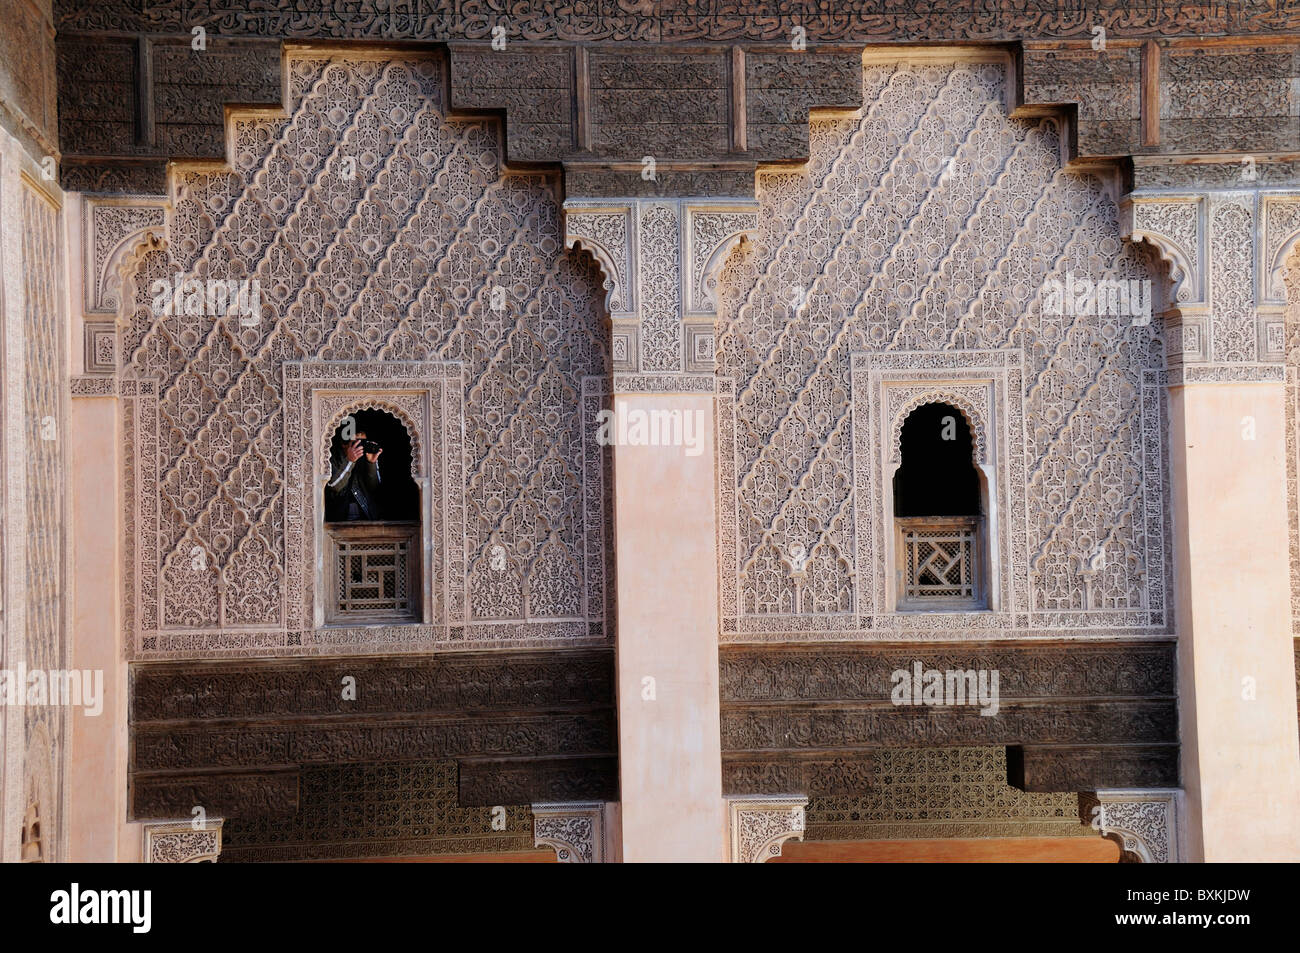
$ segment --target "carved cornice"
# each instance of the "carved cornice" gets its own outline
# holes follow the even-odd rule
[[[1180,789],[1123,790],[1100,790],[1080,796],[1081,814],[1106,837],[1118,843],[1128,858],[1146,863],[1178,863],[1185,857],[1184,836],[1185,814],[1183,793]]]
[[[70,384],[70,395],[74,398],[103,397],[116,397],[118,392],[115,378],[100,376],[79,375],[72,378]]]
[[[558,861],[562,863],[602,863],[605,857],[604,802],[538,803],[532,805],[534,820],[534,846],[550,846],[556,850]]]
[[[216,862],[222,848],[221,836],[224,818],[208,818],[201,826],[195,827],[193,823],[185,821],[144,824],[144,863],[183,863]]]
[[[762,863],[774,857],[780,856],[784,842],[792,838],[803,840],[805,828],[805,811],[809,798],[796,795],[772,795],[766,796],[727,799],[729,863]]]

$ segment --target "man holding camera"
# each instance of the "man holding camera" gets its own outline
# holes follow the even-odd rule
[[[344,458],[335,460],[330,481],[327,485],[327,492],[332,512],[329,517],[330,521],[383,520],[383,509],[380,496],[381,481],[378,460],[383,451],[377,442],[369,440],[364,432],[358,432],[353,440],[344,443]]]

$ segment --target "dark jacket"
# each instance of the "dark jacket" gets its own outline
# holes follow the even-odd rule
[[[326,521],[371,520],[385,519],[381,493],[381,480],[378,465],[371,463],[364,455],[349,467],[345,456],[336,458],[333,462],[331,476],[326,488],[327,510]]]

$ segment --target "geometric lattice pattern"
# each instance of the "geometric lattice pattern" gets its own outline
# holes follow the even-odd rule
[[[1042,289],[1074,278],[1151,281],[1148,252],[1120,240],[1117,206],[1097,178],[1062,171],[1060,129],[1053,119],[1012,120],[1006,110],[1007,65],[998,59],[974,57],[868,61],[863,72],[864,107],[851,117],[815,119],[810,128],[810,160],[804,168],[759,173],[759,232],[728,260],[719,283],[720,478],[727,522],[722,529],[721,597],[726,638],[853,638],[887,610],[872,593],[873,566],[860,561],[874,501],[859,491],[872,464],[854,453],[854,431],[881,428],[850,384],[854,356],[879,355],[905,376],[910,357],[919,372],[970,351],[1014,353],[1024,417],[1010,417],[1004,400],[991,409],[991,426],[1002,438],[998,467],[1023,467],[1001,508],[1025,514],[1008,527],[1010,562],[999,567],[1027,597],[1002,633],[1167,630],[1168,541],[1167,444],[1159,321],[1143,324],[1124,314],[1050,313]],[[1006,459],[1008,426],[1023,428],[1023,464]]]
[[[411,596],[414,581],[411,576],[413,544],[417,544],[416,532],[413,527],[406,539],[383,538],[371,540],[359,533],[353,538],[333,537],[336,592],[335,615],[340,618],[352,617],[361,619],[392,618],[415,618]]]
[[[463,522],[468,570],[463,618],[501,623],[501,639],[524,638],[527,624],[565,619],[584,635],[601,632],[606,610],[603,492],[583,495],[584,482],[602,481],[604,460],[584,458],[583,379],[606,374],[599,276],[591,260],[565,252],[553,180],[543,175],[502,174],[500,128],[491,120],[448,120],[439,55],[400,59],[365,53],[329,56],[296,52],[288,57],[288,117],[234,117],[231,167],[179,171],[166,246],[141,251],[123,288],[122,391],[128,441],[128,624],[138,638],[137,651],[240,651],[286,628],[286,601],[311,598],[286,590],[286,521],[302,518],[285,506],[284,365],[288,362],[458,362],[463,369],[463,485],[446,489]],[[153,316],[156,281],[256,278],[261,284],[261,315]],[[291,645],[287,632],[270,645]]]
[[[1080,820],[1077,794],[1025,793],[1007,784],[1005,748],[997,747],[933,747],[882,750],[871,768],[872,780],[860,795],[813,797],[807,807],[807,840],[855,840],[962,837],[1061,836],[1091,836],[1094,832]]]
[[[918,520],[899,520],[903,544],[904,571],[904,599],[927,599],[970,600],[975,597],[977,530],[978,520],[946,520],[941,528],[924,519]]]
[[[305,770],[300,785],[300,809],[292,818],[235,820],[226,822],[221,862],[268,861],[404,856],[495,851],[525,851],[533,849],[533,816],[528,806],[505,806],[503,830],[494,829],[492,807],[461,808],[457,802],[457,765],[452,761],[329,766]]]

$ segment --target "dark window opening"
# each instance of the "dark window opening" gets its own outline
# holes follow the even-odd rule
[[[894,515],[900,517],[943,516],[978,516],[981,512],[980,478],[973,462],[973,445],[969,427],[962,413],[946,403],[926,404],[912,412],[904,423],[901,438],[901,465],[893,477]]]
[[[378,410],[358,410],[336,429],[331,442],[331,474],[326,489],[326,520],[332,523],[361,520],[380,521],[419,521],[419,491],[411,475],[412,451],[410,437],[402,423],[391,414]],[[373,462],[365,455],[358,459],[346,475],[348,441],[345,437],[364,438],[377,444],[382,450]]]
[[[326,623],[420,622],[422,581],[421,560],[420,490],[411,475],[412,449],[409,432],[393,414],[370,408],[351,413],[332,435],[329,473],[324,486],[326,561],[328,569]]]
[[[983,583],[985,558],[983,480],[973,461],[973,442],[970,427],[961,412],[946,403],[932,403],[913,410],[904,423],[901,434],[901,459],[893,483],[899,609],[945,610],[982,608],[984,604]]]

